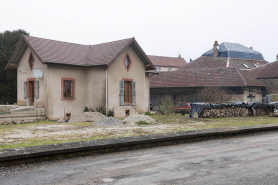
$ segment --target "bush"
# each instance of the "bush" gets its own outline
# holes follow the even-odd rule
[[[139,122],[135,122],[136,124],[141,125],[149,125],[154,124],[152,122],[140,121]]]
[[[100,106],[101,107],[97,107],[96,110],[98,112],[103,113],[101,114],[106,115],[106,109],[104,107]]]
[[[160,106],[160,108],[159,112],[164,115],[168,115],[174,112],[173,106],[174,108],[174,102],[172,97],[168,95],[166,95],[162,100],[161,102],[162,106]]]
[[[154,114],[151,114],[153,113],[148,112],[147,112],[144,114],[149,116]]]
[[[92,108],[89,108],[90,112],[94,112],[96,111]]]
[[[84,112],[89,112],[89,108],[85,106]]]
[[[107,114],[107,117],[114,117],[114,110],[110,109]]]

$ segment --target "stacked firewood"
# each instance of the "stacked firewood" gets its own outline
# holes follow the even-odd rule
[[[266,107],[268,108],[255,108],[254,110],[250,109],[249,110],[249,115],[258,116],[268,115],[269,113],[273,113],[274,112],[273,108]],[[255,109],[255,113],[254,111]]]
[[[204,109],[200,117],[206,118],[215,117],[240,117],[247,116],[249,115],[249,111],[248,108],[242,107],[228,107],[224,108],[217,109],[211,108],[204,108]]]

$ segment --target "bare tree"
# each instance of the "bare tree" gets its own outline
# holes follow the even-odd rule
[[[215,103],[221,103],[228,102],[230,100],[230,96],[229,96],[227,91],[224,90],[226,89],[222,89],[219,87],[205,87],[198,91],[197,95],[202,98],[202,99],[204,102]]]

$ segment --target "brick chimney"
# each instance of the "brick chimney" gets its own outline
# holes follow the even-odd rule
[[[253,47],[252,46],[249,48],[253,50]]]
[[[276,56],[276,61],[278,61],[278,53]]]
[[[219,44],[218,46],[218,41],[215,41],[214,45],[213,46],[213,57],[217,57],[218,55],[218,48]]]
[[[181,55],[179,54],[178,58],[181,58]]]

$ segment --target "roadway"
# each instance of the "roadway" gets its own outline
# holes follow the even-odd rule
[[[278,184],[278,132],[269,132],[267,133],[256,134],[245,136],[241,136],[190,143],[131,151],[121,152],[77,158],[64,160],[12,167],[1,168],[0,173],[6,173],[0,179],[0,185],[14,185],[18,184],[22,185],[47,184],[63,185],[80,184],[107,184],[140,185],[145,184],[152,185],[160,185],[165,184],[169,185],[184,184],[196,184],[200,185],[217,184],[232,184],[236,185],[243,184],[257,185],[266,184]]]

